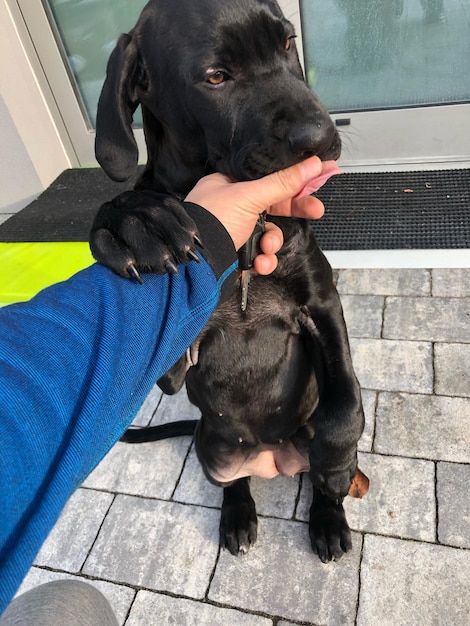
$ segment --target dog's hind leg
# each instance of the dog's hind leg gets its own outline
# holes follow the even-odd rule
[[[257,537],[257,517],[255,503],[250,493],[249,478],[242,478],[237,480],[231,485],[224,488],[224,494],[221,512],[220,529],[220,545],[226,548],[234,555],[245,554],[255,542]]]

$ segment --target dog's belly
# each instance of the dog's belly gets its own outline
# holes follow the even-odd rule
[[[279,446],[267,446],[261,445],[244,455],[237,455],[231,458],[230,462],[224,467],[213,473],[213,477],[219,482],[230,482],[243,477],[255,476],[266,479],[270,479],[280,474],[292,477],[299,473],[308,471],[310,467],[308,456],[308,450],[300,451],[290,440],[283,443]]]

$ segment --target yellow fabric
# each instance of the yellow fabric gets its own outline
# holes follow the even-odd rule
[[[91,265],[94,261],[87,242],[54,242],[34,243],[0,243],[0,306],[16,302],[28,300],[44,288],[52,284],[65,280],[82,269]]]

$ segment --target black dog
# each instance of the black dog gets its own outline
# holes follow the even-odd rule
[[[325,108],[306,86],[296,51],[293,29],[274,0],[150,0],[131,33],[121,36],[112,54],[98,108],[96,154],[105,171],[115,180],[126,180],[135,170],[138,154],[130,123],[135,109],[141,104],[149,162],[135,188],[101,207],[91,232],[91,248],[96,258],[124,276],[135,273],[135,268],[159,272],[171,270],[174,263],[186,262],[194,251],[195,226],[178,201],[204,175],[218,170],[237,180],[255,179],[315,154],[324,160],[339,158],[341,141]],[[351,538],[342,503],[357,469],[357,442],[364,426],[359,386],[352,367],[344,319],[329,265],[316,243],[309,222],[276,217],[286,242],[279,256],[279,268],[270,276],[251,279],[247,311],[241,312],[239,286],[230,300],[219,306],[191,349],[192,361],[184,357],[158,382],[165,393],[176,393],[186,381],[189,398],[203,413],[194,435],[199,458],[208,479],[224,488],[221,522],[221,542],[233,553],[246,552],[256,538],[257,517],[249,486],[250,469],[266,454],[276,461],[273,470],[289,474],[308,469],[314,487],[309,526],[312,548],[325,561],[338,558],[351,547]]]

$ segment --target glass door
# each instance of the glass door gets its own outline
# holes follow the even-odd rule
[[[299,49],[309,83],[332,112],[343,136],[342,166],[360,169],[451,166],[470,164],[470,0],[300,0],[280,0],[279,4],[297,29]],[[96,165],[93,146],[96,105],[104,78],[107,59],[119,34],[131,29],[147,0],[5,0],[19,8],[46,79],[42,87],[50,91],[68,132],[81,166]],[[140,118],[136,114],[135,125],[141,160],[146,160],[143,133],[139,128]]]
[[[106,70],[107,61],[120,34],[131,29],[147,0],[95,0],[85,2],[81,0],[45,0],[43,4],[53,30],[58,47],[81,106],[86,122],[90,129],[95,129],[96,109]],[[141,117],[136,120],[136,127],[141,126]]]
[[[20,15],[31,39],[31,47],[37,56],[31,60],[33,66],[40,68],[38,73],[42,90],[56,103],[61,120],[66,128],[74,151],[73,162],[83,167],[97,166],[94,154],[96,107],[105,75],[107,60],[120,34],[132,28],[147,0],[6,0],[15,16]],[[139,148],[140,163],[146,161],[146,151],[139,109],[134,117],[136,138]]]
[[[470,2],[464,0],[301,0],[300,7],[305,68],[309,84],[325,103],[341,126],[344,143],[343,161],[350,164],[444,162],[466,161],[470,155],[470,19]]]

